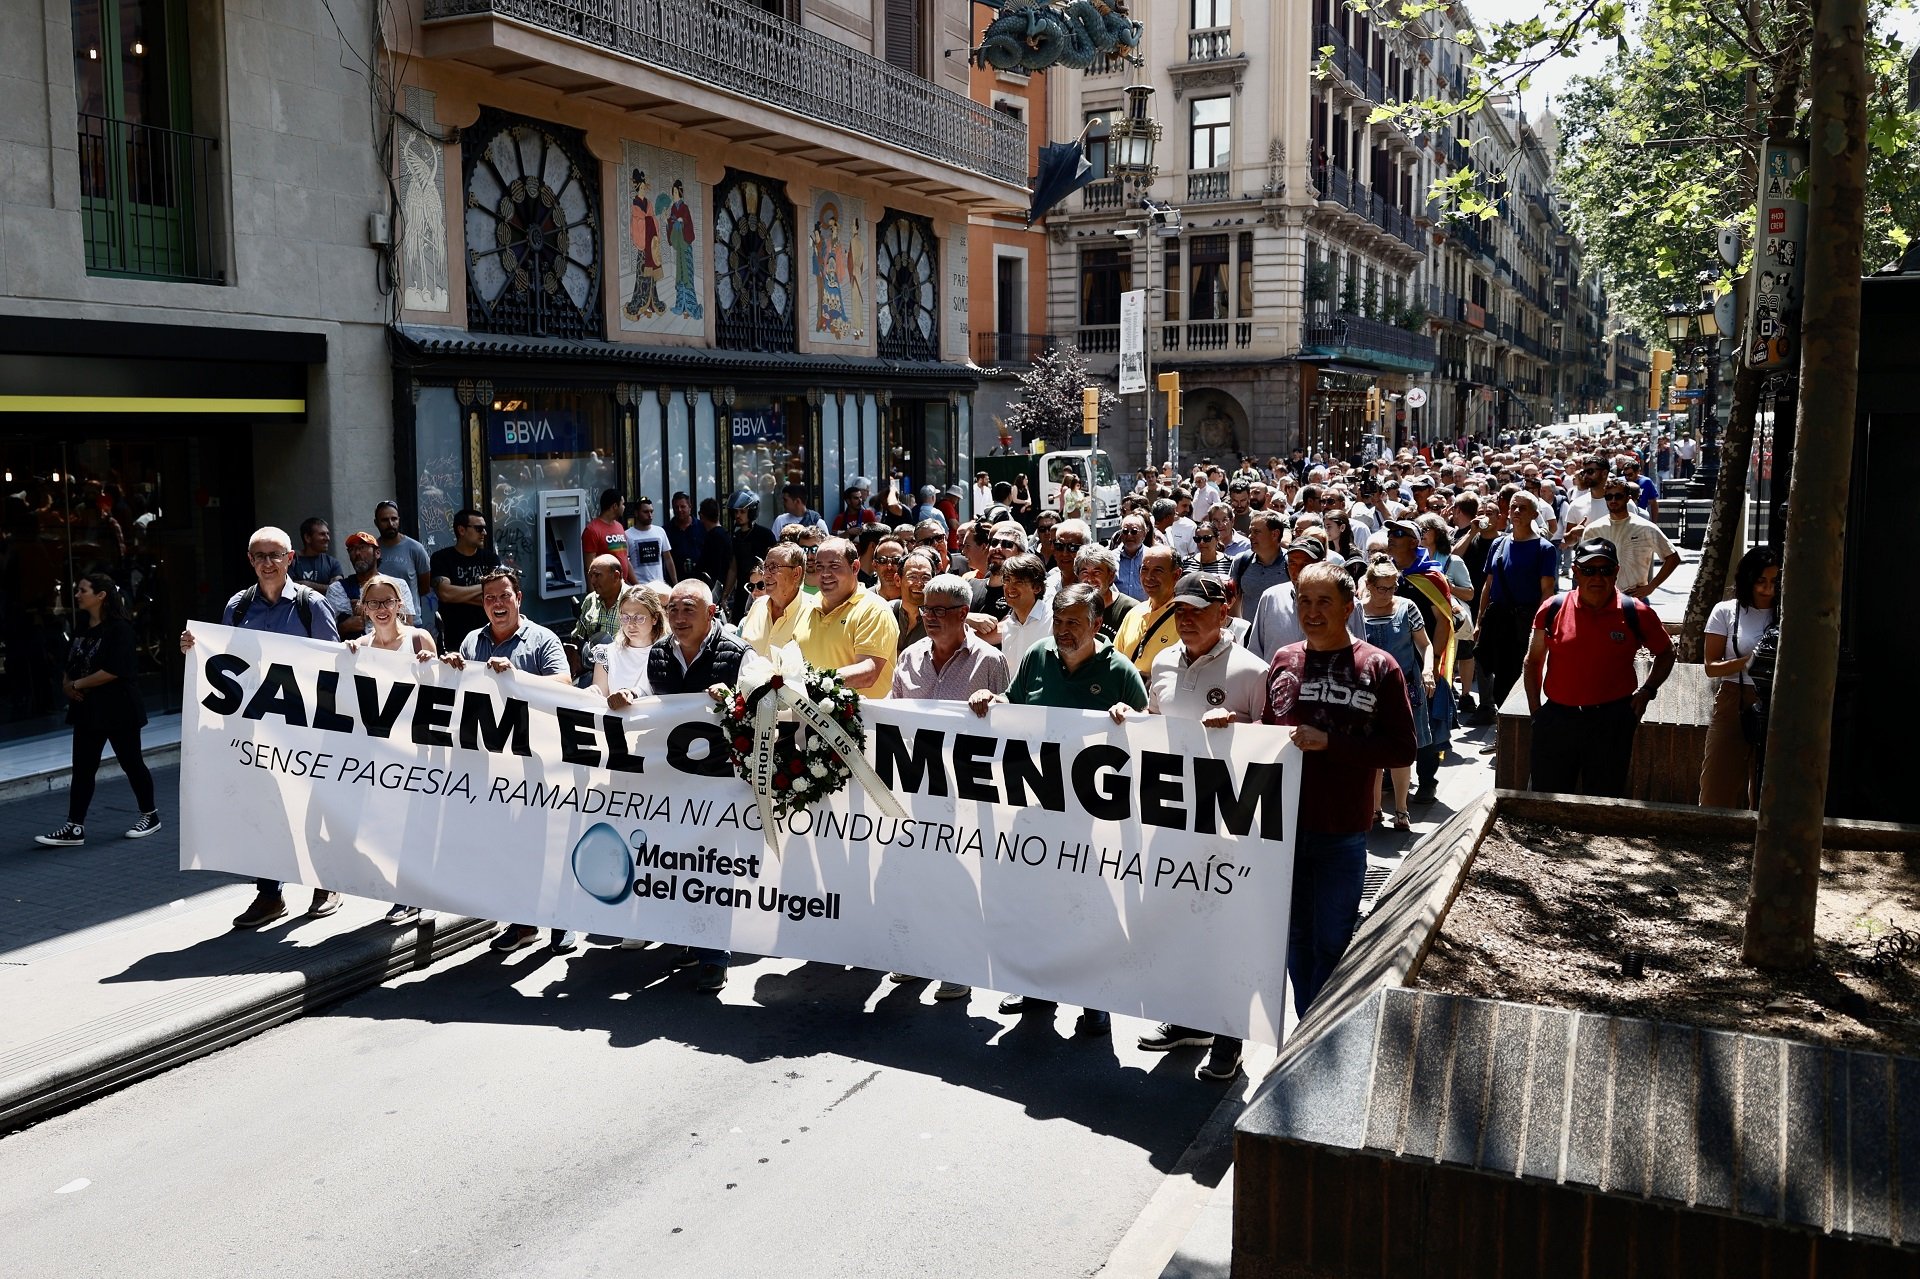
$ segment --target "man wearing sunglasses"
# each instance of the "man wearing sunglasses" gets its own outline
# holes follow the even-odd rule
[[[430,571],[439,605],[443,649],[456,652],[467,636],[487,622],[481,603],[480,582],[487,573],[500,565],[499,557],[487,546],[488,520],[480,511],[462,508],[453,518],[454,544],[435,551],[430,558]]]
[[[1658,526],[1637,511],[1635,504],[1636,490],[1627,479],[1614,475],[1606,480],[1602,494],[1607,512],[1606,518],[1590,521],[1585,530],[1586,538],[1602,538],[1614,545],[1619,561],[1618,589],[1629,596],[1645,600],[1678,569],[1681,558],[1672,543]]]
[[[1531,742],[1531,786],[1537,791],[1619,797],[1626,794],[1635,728],[1674,666],[1671,638],[1649,606],[1617,590],[1620,560],[1612,541],[1596,537],[1581,542],[1574,552],[1574,590],[1546,599],[1536,614],[1524,671],[1525,690],[1533,718]],[[1652,668],[1642,684],[1634,657],[1643,646],[1653,657]]]

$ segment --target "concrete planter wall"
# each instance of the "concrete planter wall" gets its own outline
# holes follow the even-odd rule
[[[1920,1060],[1812,1046],[1780,1039],[1460,996],[1409,988],[1489,826],[1499,812],[1578,829],[1751,835],[1753,816],[1665,806],[1554,799],[1500,792],[1423,843],[1368,920],[1324,998],[1310,1013],[1237,1124],[1234,1266],[1236,1279],[1294,1276],[1674,1275],[1920,1275]],[[1829,846],[1914,847],[1920,829],[1830,822]]]

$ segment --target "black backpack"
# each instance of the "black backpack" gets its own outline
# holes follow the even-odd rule
[[[319,594],[303,584],[288,582],[288,589],[293,595],[296,612],[308,637],[313,638],[313,602]],[[237,628],[243,627],[245,618],[251,607],[259,598],[259,588],[257,583],[244,591],[234,607],[232,625]]]

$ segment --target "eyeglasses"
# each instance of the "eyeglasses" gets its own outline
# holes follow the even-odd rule
[[[801,548],[806,557],[810,559],[816,558],[818,554],[818,547],[805,546]]]
[[[469,522],[466,526],[461,526],[473,531],[484,533],[488,530],[488,525],[484,523],[477,523]]]
[[[290,552],[249,552],[248,558],[252,563],[265,565],[277,563],[290,557]]]
[[[1629,495],[1623,492],[1611,492],[1603,495],[1605,501],[1609,503],[1616,502],[1624,502],[1629,500]]]
[[[989,543],[990,548],[1017,551],[1024,551],[1025,547],[1023,542],[1011,539],[995,539]]]
[[[375,600],[363,598],[363,606],[370,611],[386,611],[398,608],[400,601],[396,598]]]
[[[939,618],[958,612],[965,612],[967,606],[957,604],[944,606],[930,605],[923,605],[920,611],[923,616]]]
[[[768,588],[768,584],[764,581],[750,581],[747,589],[751,592],[759,592],[764,591]]]
[[[876,556],[873,561],[876,567],[898,567],[904,564],[905,556]]]
[[[1084,542],[1077,540],[1056,538],[1054,543],[1056,551],[1076,551],[1083,548]]]
[[[945,539],[939,535],[933,535],[926,537],[918,538],[915,543],[920,546],[939,546]]]
[[[630,614],[622,612],[619,616],[619,623],[623,626],[633,626],[648,622],[651,620],[647,614],[643,613]]]
[[[1617,567],[1610,564],[1600,563],[1602,564],[1581,565],[1576,567],[1575,571],[1579,576],[1588,577],[1612,577],[1617,575]]]
[[[1198,544],[1212,544],[1217,540],[1215,536],[1210,534],[1204,535],[1196,535],[1192,540]]]

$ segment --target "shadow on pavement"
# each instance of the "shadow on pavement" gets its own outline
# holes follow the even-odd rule
[[[1109,1037],[1081,1038],[1072,1033],[1076,1007],[1006,1019],[990,1012],[998,996],[978,991],[972,1002],[930,1003],[925,983],[891,986],[870,1011],[866,1006],[876,989],[888,985],[885,974],[818,962],[758,973],[753,956],[737,955],[728,990],[735,996],[750,982],[754,1004],[727,1001],[693,990],[693,970],[671,967],[680,948],[668,944],[642,952],[593,947],[567,958],[565,971],[535,991],[516,988],[531,967],[555,960],[543,947],[508,955],[484,951],[397,986],[376,988],[321,1014],[326,1017],[454,1023],[540,1025],[605,1036],[610,1047],[635,1047],[660,1040],[748,1062],[837,1054],[878,1067],[915,1072],[1015,1102],[1033,1119],[1062,1119],[1141,1148],[1158,1171],[1171,1170],[1194,1132],[1220,1100],[1223,1087],[1192,1077],[1204,1049],[1148,1056]]]

